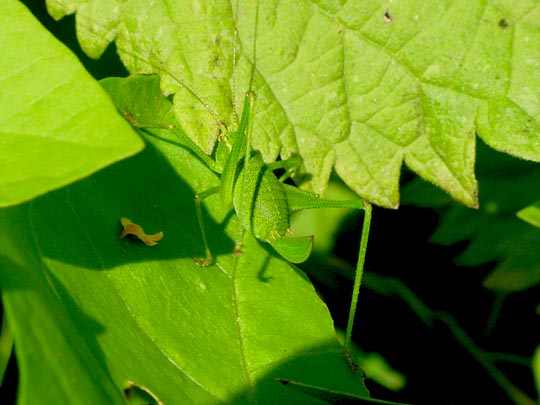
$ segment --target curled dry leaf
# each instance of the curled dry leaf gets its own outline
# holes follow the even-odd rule
[[[148,246],[153,246],[157,244],[163,237],[163,232],[159,232],[151,235],[146,234],[140,225],[134,223],[130,220],[122,217],[120,221],[124,229],[123,230],[119,237],[121,239],[128,235],[133,235],[140,239],[144,243]]]

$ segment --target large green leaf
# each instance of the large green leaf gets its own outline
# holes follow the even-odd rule
[[[0,182],[0,207],[16,204],[78,180],[114,162],[131,155],[142,149],[143,144],[130,127],[118,115],[109,99],[100,87],[84,69],[75,57],[34,19],[29,11],[17,1],[7,0],[0,3],[0,47],[2,51],[2,62],[0,68],[0,170],[2,174]]]
[[[173,131],[168,130],[149,137],[144,153],[99,172],[80,182],[17,207],[0,211],[4,242],[0,247],[2,296],[14,333],[21,372],[20,403],[120,403],[123,389],[135,385],[151,393],[162,403],[306,403],[305,394],[280,384],[275,377],[368,397],[360,375],[352,372],[343,356],[327,309],[304,274],[278,257],[270,248],[245,235],[242,257],[232,255],[240,224],[216,199],[205,203],[209,243],[217,263],[209,268],[198,268],[192,258],[202,256],[204,251],[195,211],[194,194],[218,183],[218,177],[192,153],[178,144]],[[127,105],[136,120],[144,120],[146,115],[163,118],[173,106],[165,102],[147,104],[159,91],[155,76],[109,81],[107,85],[117,103]],[[164,236],[157,246],[149,247],[139,242],[118,238],[120,217],[126,217],[139,224],[149,233],[164,231]],[[140,82],[154,85],[146,92]]]
[[[49,11],[56,19],[76,11],[79,36],[82,46],[89,55],[98,57],[110,41],[115,40],[121,57],[131,72],[157,72],[165,76],[163,91],[176,94],[177,116],[189,135],[209,153],[215,141],[215,120],[188,89],[194,90],[226,125],[234,121],[233,108],[238,100],[249,87],[251,68],[255,64],[253,88],[258,94],[253,145],[270,161],[299,152],[310,177],[309,187],[319,193],[323,193],[332,168],[353,189],[362,196],[382,206],[395,207],[399,204],[398,182],[402,163],[451,194],[453,198],[469,206],[477,205],[477,187],[474,174],[475,132],[492,147],[526,159],[540,161],[540,77],[535,73],[540,61],[540,32],[538,28],[539,1],[493,3],[480,0],[430,1],[412,0],[389,3],[384,0],[335,2],[319,1],[207,2],[175,1],[69,1],[48,0]],[[234,71],[233,54],[238,60]]]

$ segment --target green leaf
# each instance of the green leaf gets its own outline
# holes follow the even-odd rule
[[[0,46],[2,50],[2,61],[0,68],[0,170],[2,174],[0,182],[0,207],[20,203],[80,179],[114,162],[134,154],[142,149],[143,144],[130,127],[119,116],[106,94],[84,69],[75,57],[36,21],[28,10],[19,1],[10,0],[0,3]]]
[[[364,397],[368,396],[360,375],[352,373],[341,351],[328,310],[305,275],[282,259],[267,246],[246,235],[243,240],[243,257],[233,255],[239,224],[216,199],[205,200],[204,209],[210,248],[216,260],[215,266],[198,268],[192,258],[205,254],[195,212],[194,194],[218,184],[219,178],[198,158],[176,141],[174,129],[148,135],[148,144],[143,153],[103,170],[84,180],[17,207],[0,211],[1,227],[7,230],[0,246],[2,295],[14,333],[21,372],[20,398],[50,403],[120,403],[122,392],[143,391],[162,403],[305,403],[309,398],[278,383],[274,378],[288,379]],[[109,80],[107,86],[118,90],[114,97],[118,103],[129,105],[135,120],[166,114],[167,104],[132,103],[134,92],[141,91],[139,80],[128,79],[125,86],[117,86]],[[128,217],[149,233],[164,232],[163,239],[155,246],[149,247],[136,240],[119,239],[121,217]]]
[[[236,122],[233,109],[249,87],[252,68],[255,62],[253,89],[258,95],[253,143],[267,162],[299,154],[311,179],[304,186],[322,195],[332,170],[336,170],[345,183],[363,197],[381,206],[396,207],[399,203],[399,177],[403,163],[465,205],[477,206],[477,187],[474,171],[476,133],[492,147],[525,159],[540,161],[540,126],[537,118],[540,111],[540,77],[535,73],[540,61],[540,37],[537,2],[493,4],[481,0],[431,1],[412,0],[390,3],[383,1],[359,2],[293,1],[238,2],[238,8],[231,9],[229,3],[207,1],[203,6],[187,1],[172,1],[167,3],[94,1],[86,2],[48,0],[49,8],[55,19],[77,11],[78,31],[82,46],[89,55],[98,57],[110,41],[115,40],[122,59],[131,72],[156,72],[164,76],[162,87],[166,93],[175,93],[176,114],[189,136],[210,153],[216,138],[216,120],[190,91],[195,91],[227,126]],[[234,66],[233,55],[239,60]]]
[[[538,228],[540,228],[540,201],[538,201],[533,204],[518,211],[516,215],[521,219]]]

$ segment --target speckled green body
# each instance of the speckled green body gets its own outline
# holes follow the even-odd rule
[[[290,225],[289,220],[289,211],[286,194],[282,185],[271,170],[265,166],[259,153],[253,153],[246,168],[242,167],[235,183],[235,188],[233,196],[233,204],[242,227],[251,232],[258,240],[269,241],[283,237]]]

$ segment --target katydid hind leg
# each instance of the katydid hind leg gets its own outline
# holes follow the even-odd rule
[[[359,209],[364,211],[364,217],[357,263],[356,267],[355,278],[351,300],[343,350],[345,357],[354,371],[357,368],[350,359],[350,351],[354,322],[363,272],[367,248],[368,238],[370,229],[372,209],[370,203],[363,199],[345,200],[325,200],[310,192],[287,185],[283,184],[287,196],[287,200],[291,211],[316,208],[346,208]],[[286,238],[282,238],[280,244],[285,244],[292,239]]]
[[[364,201],[363,207],[364,213],[364,218],[363,223],[356,269],[353,290],[349,312],[347,326],[344,343],[344,348],[343,352],[346,357],[350,356],[352,335],[356,310],[358,302],[360,289],[364,268],[365,258],[366,258],[368,239],[371,225],[372,207],[368,202]],[[349,360],[349,363],[354,372],[357,366],[355,363]]]
[[[304,190],[285,184],[283,186],[286,192],[289,209],[293,212],[298,210],[320,208],[347,208],[364,210],[367,203],[366,201],[360,198],[349,200],[328,200],[319,198],[319,196],[311,192]]]

